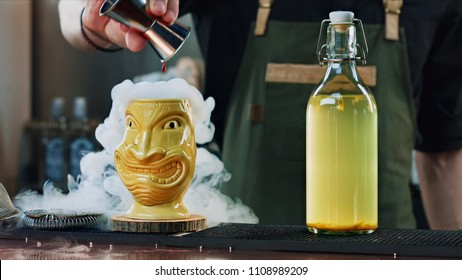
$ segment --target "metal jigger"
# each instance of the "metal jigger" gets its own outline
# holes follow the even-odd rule
[[[145,10],[146,0],[106,0],[102,5],[100,9],[100,15],[105,15],[119,22],[142,32],[150,44],[156,52],[162,61],[168,61],[181,47],[189,36],[190,34],[190,27],[181,24],[176,22],[169,26],[163,24],[154,18],[148,16]]]

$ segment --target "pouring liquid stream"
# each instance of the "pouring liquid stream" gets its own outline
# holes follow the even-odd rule
[[[164,73],[167,71],[167,65],[166,61],[161,60],[161,72]]]

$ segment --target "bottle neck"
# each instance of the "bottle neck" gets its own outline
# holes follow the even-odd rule
[[[86,122],[87,120],[87,105],[86,98],[84,97],[76,97],[76,98],[74,101],[74,106],[73,111],[74,121],[79,122]]]
[[[341,75],[346,76],[353,80],[357,82],[361,81],[361,79],[357,70],[356,65],[356,61],[352,60],[346,60],[344,61],[328,61],[327,66],[326,72],[324,78],[325,79],[330,79],[334,77],[335,76]]]
[[[327,31],[327,57],[328,61],[347,60],[351,60],[356,58],[357,51],[356,46],[356,30],[355,26],[351,23],[344,23],[340,24],[338,23],[336,24],[330,24]]]
[[[327,41],[327,68],[325,78],[328,79],[336,75],[343,75],[349,77],[355,81],[359,81],[360,78],[356,68],[356,60],[357,55],[356,42],[356,29],[353,23],[340,23],[335,24],[330,24],[327,31],[328,32]]]

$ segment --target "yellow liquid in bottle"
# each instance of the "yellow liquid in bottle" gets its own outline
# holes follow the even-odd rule
[[[357,234],[373,232],[377,227],[377,155],[377,109],[372,95],[328,93],[311,96],[308,104],[307,113],[307,208],[306,223],[309,230],[316,233],[339,234]]]

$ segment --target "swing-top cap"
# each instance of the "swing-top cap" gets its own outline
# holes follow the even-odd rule
[[[329,13],[329,18],[332,24],[340,23],[351,23],[353,22],[354,14],[353,12],[347,11],[335,11]]]

